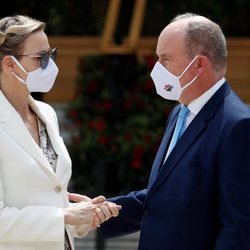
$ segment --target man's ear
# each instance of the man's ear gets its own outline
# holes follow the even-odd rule
[[[6,70],[11,72],[15,69],[15,65],[14,61],[11,56],[7,55],[3,57],[2,62],[2,67]]]
[[[197,64],[196,69],[197,76],[201,75],[205,70],[208,65],[209,61],[207,57],[203,55],[200,55],[197,60],[198,60],[196,66]]]

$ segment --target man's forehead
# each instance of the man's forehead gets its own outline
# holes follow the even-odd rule
[[[158,39],[156,51],[157,54],[171,54],[171,51],[175,50],[184,46],[184,40],[185,32],[183,29],[177,28],[178,27],[172,29],[171,27],[169,28],[165,27],[167,28],[163,30]]]
[[[160,34],[159,38],[162,37],[166,36],[170,34],[172,35],[179,36],[185,34],[185,32],[187,28],[187,21],[181,20],[177,21],[176,21],[169,24],[164,28]]]

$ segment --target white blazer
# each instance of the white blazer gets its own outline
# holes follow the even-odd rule
[[[33,110],[46,125],[47,131],[54,149],[58,156],[56,172],[54,172],[47,160],[31,136],[19,114],[0,91],[0,250],[64,250],[64,216],[61,208],[69,206],[67,191],[67,187],[71,174],[71,161],[67,150],[60,135],[56,113],[49,105],[39,101],[35,101],[31,96],[29,102]],[[78,236],[84,236],[88,231],[90,225],[86,225],[78,235],[74,227],[67,227],[67,231],[69,235],[73,250],[73,235]]]

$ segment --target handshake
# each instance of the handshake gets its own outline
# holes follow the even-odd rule
[[[71,224],[69,225],[79,226],[89,224],[90,226],[90,231],[100,226],[101,224],[106,221],[112,217],[116,217],[119,215],[119,211],[122,207],[114,203],[107,201],[104,196],[99,196],[92,199],[86,196],[72,193],[68,193],[69,200],[76,203],[71,203],[70,207],[63,208],[64,218],[65,224]]]

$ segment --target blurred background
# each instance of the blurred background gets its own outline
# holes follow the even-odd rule
[[[250,20],[249,16],[250,8],[250,0],[177,0],[173,1],[159,0],[45,0],[41,1],[27,0],[8,0],[6,8],[0,8],[0,16],[19,14],[29,15],[47,23],[46,33],[49,37],[51,47],[57,47],[59,52],[57,62],[59,69],[59,75],[53,88],[48,94],[34,94],[35,98],[51,104],[57,112],[61,132],[73,162],[73,172],[69,190],[91,196],[102,194],[108,197],[115,195],[124,194],[130,191],[145,188],[152,163],[162,136],[165,122],[171,109],[177,103],[167,101],[159,97],[155,92],[154,85],[149,74],[156,60],[155,51],[158,36],[161,31],[175,15],[186,12],[192,12],[206,16],[219,24],[226,35],[228,46],[228,67],[227,78],[232,87],[246,104],[250,104]],[[77,241],[77,249],[131,249],[137,249],[138,233],[125,237],[104,241],[97,230],[85,238]]]

